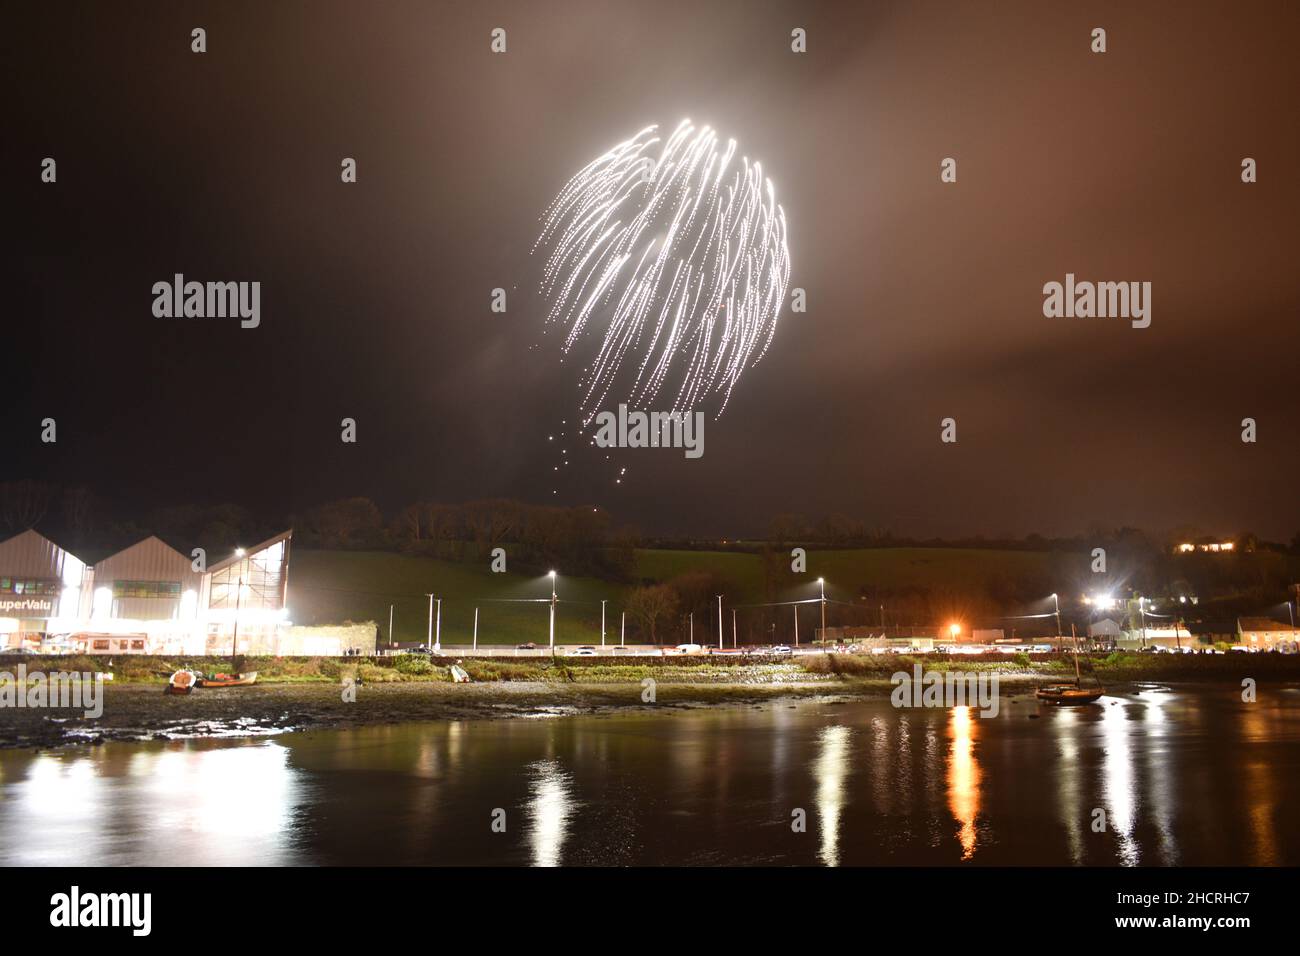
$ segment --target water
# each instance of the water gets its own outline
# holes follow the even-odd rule
[[[886,700],[834,704],[818,702],[600,717],[426,723],[254,738],[110,744],[42,753],[0,752],[0,862],[6,865],[445,864],[491,865],[758,864],[828,865],[915,864],[1297,865],[1300,850],[1300,689],[1264,688],[1253,705],[1229,690],[1132,688],[1090,708],[1052,710],[1021,694],[990,719],[964,708],[899,711]],[[1106,813],[1106,832],[1094,832],[1095,809]],[[497,809],[504,811],[505,833],[491,830]],[[791,827],[803,811],[805,833]]]

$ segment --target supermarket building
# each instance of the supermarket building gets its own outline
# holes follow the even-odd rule
[[[0,543],[0,649],[97,653],[143,653],[180,655],[293,653],[285,644],[293,628],[288,618],[287,591],[291,531],[286,531],[249,548],[239,550],[203,571],[196,570],[194,559],[151,536],[90,566],[35,530],[27,530]]]

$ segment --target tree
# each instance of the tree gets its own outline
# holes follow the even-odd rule
[[[93,528],[92,507],[92,494],[86,486],[80,486],[65,490],[62,501],[62,512],[64,523],[76,542],[84,543],[87,536]]]
[[[660,620],[671,617],[676,613],[678,597],[676,592],[671,586],[661,584],[635,588],[628,597],[627,610],[640,625],[643,634],[648,634],[651,643],[657,643],[657,627]]]
[[[0,518],[10,532],[21,532],[33,527],[45,516],[52,493],[51,487],[45,483],[27,480],[0,483]]]
[[[340,547],[372,545],[382,526],[382,517],[376,505],[369,498],[357,497],[330,502],[313,509],[306,516],[307,531],[319,543],[326,546]]]

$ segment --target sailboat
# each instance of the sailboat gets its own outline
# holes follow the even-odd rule
[[[1038,688],[1035,693],[1037,700],[1060,705],[1078,705],[1094,703],[1102,697],[1105,692],[1099,680],[1096,688],[1082,688],[1078,656],[1077,633],[1073,624],[1071,626],[1074,645],[1074,660],[1076,672],[1076,680],[1073,685],[1067,683],[1046,685]]]

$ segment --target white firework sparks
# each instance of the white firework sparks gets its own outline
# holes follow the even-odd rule
[[[586,426],[617,387],[614,398],[635,407],[650,407],[665,386],[674,392],[671,411],[688,411],[716,396],[720,416],[744,370],[760,361],[772,342],[790,273],[784,214],[759,163],[736,157],[735,140],[722,144],[715,131],[683,121],[664,142],[652,125],[603,154],[574,176],[548,208],[537,246],[549,249],[540,290],[549,304],[545,323],[565,326],[563,350],[566,355],[587,336],[601,339],[579,382],[581,419]]]

